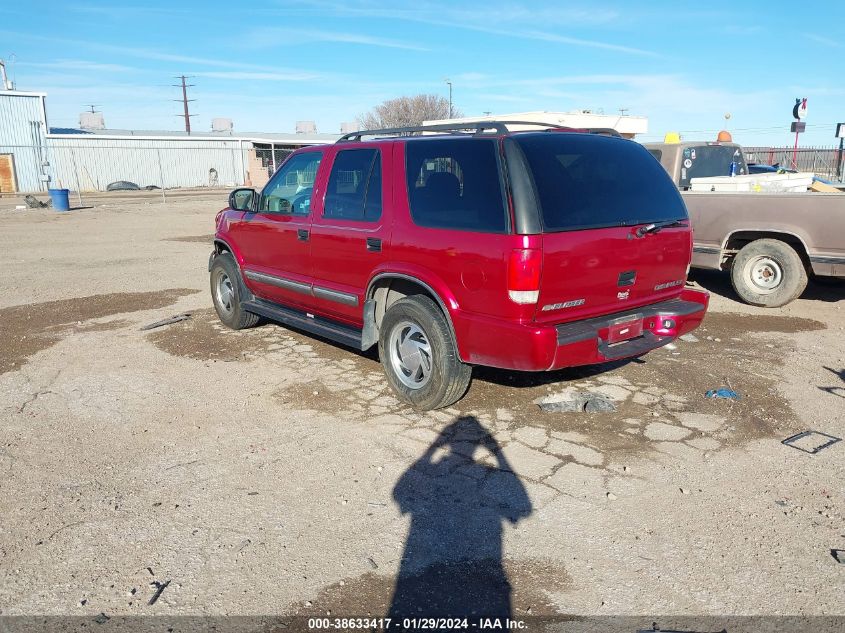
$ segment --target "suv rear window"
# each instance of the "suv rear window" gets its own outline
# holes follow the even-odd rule
[[[658,162],[640,145],[634,142],[597,135],[545,132],[537,134],[515,136],[526,157],[534,179],[541,207],[544,230],[551,232],[632,225],[687,218],[686,210],[675,185]]]
[[[497,142],[493,139],[468,139],[453,139],[408,141],[406,145],[406,168],[410,210],[414,223],[421,226],[504,234],[508,228],[502,184],[497,156]]]
[[[382,210],[381,171],[380,155],[377,149],[357,149],[340,151],[337,155],[329,178],[323,213],[324,217],[361,221],[374,221],[380,218]]]

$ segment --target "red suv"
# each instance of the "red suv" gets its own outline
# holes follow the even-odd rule
[[[376,345],[389,382],[396,393],[421,411],[447,406],[461,398],[470,383],[473,364],[525,371],[544,371],[639,356],[697,327],[705,314],[709,295],[684,287],[692,253],[692,237],[683,200],[660,164],[639,144],[603,133],[556,128],[510,133],[505,122],[486,123],[370,131],[344,135],[335,145],[306,147],[291,154],[260,193],[248,188],[232,191],[228,208],[217,214],[214,250],[209,262],[213,302],[222,323],[236,329],[252,326],[262,317],[362,350]]]

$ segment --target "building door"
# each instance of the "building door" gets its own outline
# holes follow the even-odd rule
[[[0,193],[13,193],[17,191],[14,164],[14,158],[12,154],[0,154]]]

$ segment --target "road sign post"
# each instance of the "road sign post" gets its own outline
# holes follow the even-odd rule
[[[845,141],[845,123],[838,123],[836,130],[836,137],[839,138],[839,146],[837,156],[837,163],[835,172],[840,182],[845,181],[845,173],[843,173],[843,141]]]
[[[805,131],[806,123],[804,122],[807,112],[807,98],[797,98],[792,111],[793,116],[796,121],[792,123],[791,131],[795,133],[795,140],[793,152],[792,168],[797,170],[797,152],[800,133]]]

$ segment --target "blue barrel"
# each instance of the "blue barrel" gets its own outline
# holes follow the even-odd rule
[[[70,211],[69,196],[69,189],[47,189],[50,196],[54,210],[59,211]]]

